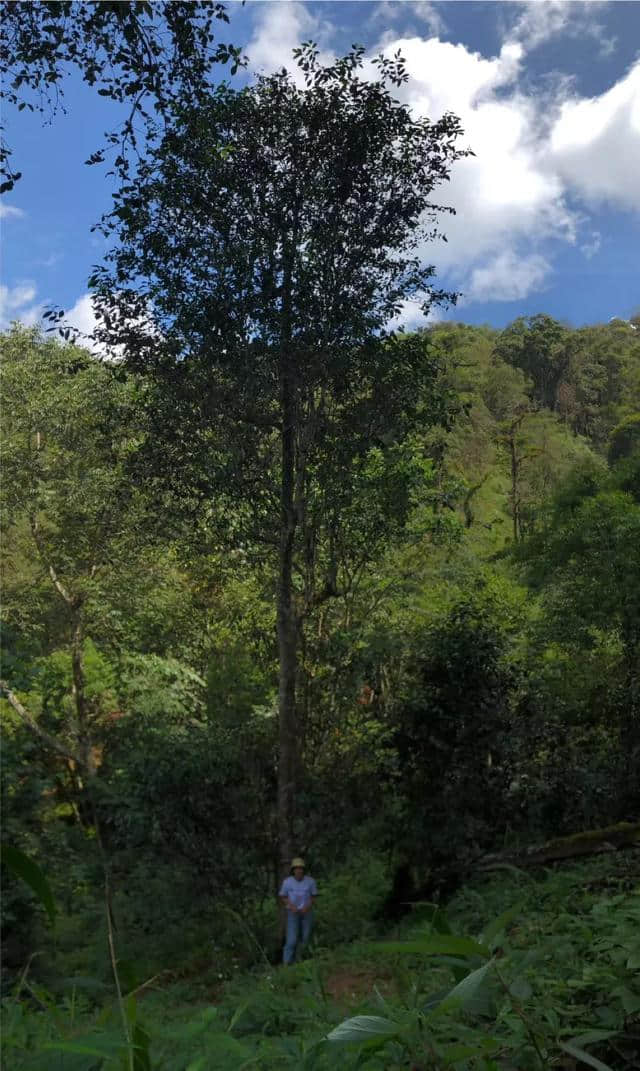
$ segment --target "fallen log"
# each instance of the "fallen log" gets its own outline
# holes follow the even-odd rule
[[[550,840],[542,844],[532,846],[516,852],[495,853],[481,857],[474,865],[473,871],[486,871],[514,866],[524,868],[600,853],[609,852],[631,847],[640,847],[640,822],[622,822],[602,829],[586,831]]]

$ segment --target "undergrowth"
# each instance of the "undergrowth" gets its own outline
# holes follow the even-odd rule
[[[114,1001],[90,979],[76,979],[61,998],[33,983],[27,972],[3,1004],[3,1039],[6,1067],[18,1071],[109,1071],[131,1067],[136,1071],[238,1071],[245,1069],[323,1071],[334,1068],[394,1071],[401,1068],[518,1071],[546,1068],[629,1071],[640,1066],[640,855],[635,849],[572,866],[532,873],[510,869],[469,882],[444,910],[423,903],[383,941],[363,940],[323,949],[317,941],[306,961],[293,968],[273,967],[264,962],[230,980],[220,979],[214,962],[180,978],[160,975],[125,1000],[132,1046],[125,1050]]]

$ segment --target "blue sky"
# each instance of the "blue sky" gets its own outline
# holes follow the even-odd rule
[[[459,161],[440,199],[456,207],[457,217],[446,221],[447,244],[433,244],[422,250],[425,260],[436,265],[438,284],[464,292],[456,311],[444,314],[470,322],[502,326],[518,316],[544,311],[576,325],[629,315],[640,307],[640,3],[472,2],[251,2],[229,4],[231,23],[220,36],[246,48],[250,71],[291,65],[291,49],[303,40],[315,39],[326,57],[346,51],[352,42],[363,43],[370,54],[400,48],[406,58],[411,80],[402,94],[415,111],[435,119],[447,109],[459,115],[476,158]],[[106,249],[90,228],[109,206],[112,186],[104,167],[86,167],[83,162],[101,143],[103,132],[117,124],[120,111],[74,77],[66,83],[65,108],[46,125],[28,112],[4,114],[16,165],[25,174],[3,206],[2,324],[16,318],[35,323],[48,303],[64,306],[73,325],[90,330],[92,318],[86,278]],[[402,319],[408,327],[422,322],[418,309],[407,306]]]

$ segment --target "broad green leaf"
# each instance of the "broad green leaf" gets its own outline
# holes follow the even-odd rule
[[[618,1031],[592,1029],[569,1039],[568,1044],[583,1048],[585,1045],[592,1044],[608,1039],[618,1033]]]
[[[85,1038],[73,1041],[66,1041],[46,1042],[40,1047],[40,1051],[57,1051],[72,1054],[86,1055],[103,1058],[112,1057],[126,1050],[127,1046],[124,1038],[112,1035],[98,1035],[93,1037],[89,1034]]]
[[[398,1024],[382,1017],[362,1015],[346,1020],[327,1035],[327,1040],[334,1042],[341,1042],[354,1041],[360,1043],[375,1039],[390,1038],[398,1032]]]
[[[570,1043],[566,1042],[560,1042],[560,1048],[581,1062],[599,1071],[615,1071],[610,1065],[604,1063],[581,1048]]]
[[[440,1014],[453,1009],[469,1007],[478,994],[484,984],[493,963],[490,962],[471,972],[450,991],[446,997],[437,1007],[435,1014]]]
[[[415,954],[432,955],[477,956],[487,959],[491,952],[485,946],[468,938],[442,934],[404,942],[380,942],[371,947],[385,952]]]
[[[448,988],[437,991],[428,997],[426,1002],[422,1005],[422,1009],[424,1012],[432,1010],[439,1006],[448,995],[450,991]]]
[[[527,1001],[532,996],[533,990],[528,981],[522,977],[517,977],[509,986],[509,994],[519,1000]]]
[[[49,1051],[64,1052],[72,1054],[93,1056],[94,1057],[103,1058],[107,1055],[112,1055],[116,1050],[110,1050],[108,1051],[77,1042],[48,1042],[41,1045],[41,1051]]]
[[[627,1015],[633,1015],[640,1010],[640,994],[635,993],[625,986],[620,986],[611,991],[611,995],[619,997]]]
[[[228,1031],[230,1033],[249,1006],[250,1002],[251,1001],[247,1000],[238,1006],[238,1007],[234,1013],[231,1020],[229,1024]]]
[[[627,960],[626,965],[628,969],[634,970],[640,968],[640,945],[637,945],[631,952]]]
[[[0,847],[0,860],[17,876],[27,883],[32,889],[48,913],[51,923],[55,925],[56,908],[54,899],[48,882],[41,868],[31,859],[14,846],[3,843]]]
[[[492,948],[496,938],[507,928],[510,922],[520,914],[525,903],[524,899],[522,899],[500,914],[494,921],[490,923],[483,929],[480,940],[490,948]]]

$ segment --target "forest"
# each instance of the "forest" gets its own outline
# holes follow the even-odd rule
[[[322,887],[316,937],[321,947],[341,947],[389,929],[412,900],[446,902],[472,874],[479,859],[551,837],[636,821],[638,813],[637,691],[640,624],[640,337],[635,324],[620,321],[573,330],[542,314],[499,331],[448,321],[409,338],[435,372],[419,408],[424,418],[400,450],[384,426],[370,450],[338,549],[335,594],[309,609],[302,624],[298,693],[301,733],[294,836]],[[120,953],[139,984],[163,971],[222,975],[278,961],[277,718],[276,579],[260,543],[247,540],[232,551],[217,544],[215,511],[175,498],[166,482],[147,473],[144,384],[76,347],[17,325],[2,337],[5,407],[3,469],[7,517],[4,546],[4,673],[13,694],[37,722],[37,732],[3,701],[3,839],[44,864],[59,910],[54,939],[32,889],[9,873],[3,891],[5,988],[12,986],[33,954],[32,983],[55,986],[63,976],[110,981],[101,853],[106,856]],[[388,529],[389,499],[403,520]]]
[[[99,227],[111,249],[91,277],[98,327],[85,339],[51,309],[44,327],[14,323],[2,333],[2,997],[4,1066],[18,1071],[199,1071],[248,1068],[481,1069],[632,1069],[640,1066],[640,316],[576,327],[541,312],[496,329],[452,318],[457,295],[436,289],[436,273],[418,254],[419,242],[436,242],[452,208],[433,204],[434,191],[464,155],[458,119],[418,120],[393,95],[406,78],[401,58],[380,59],[377,78],[361,77],[363,49],[325,66],[309,43],[295,52],[306,86],[279,71],[245,89],[193,87],[180,65],[149,126],[144,154],[117,147],[118,191]],[[303,856],[319,888],[312,942],[300,964],[282,967],[283,920],[277,892],[294,856]],[[407,301],[419,301],[431,320],[419,330],[389,330]]]

